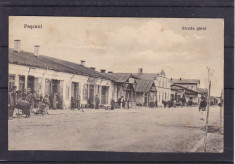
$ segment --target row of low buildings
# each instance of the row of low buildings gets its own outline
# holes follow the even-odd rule
[[[89,68],[85,66],[85,61],[81,61],[79,64],[42,55],[39,55],[39,46],[35,46],[34,53],[23,51],[20,48],[20,40],[14,40],[14,49],[9,48],[9,88],[16,86],[18,90],[23,90],[30,87],[33,92],[38,91],[43,96],[48,95],[52,98],[55,93],[62,104],[61,108],[70,108],[71,100],[72,96],[75,100],[79,98],[82,106],[86,106],[90,103],[94,103],[96,95],[99,97],[101,105],[105,105],[110,104],[112,97],[116,103],[122,95],[126,102],[129,102],[129,107],[133,107],[137,105],[142,106],[151,106],[157,101],[159,106],[164,101],[168,101],[172,99],[178,100],[183,97],[198,102],[199,95],[207,94],[207,91],[199,88],[200,80],[184,79],[168,79],[164,71],[162,69],[161,73],[144,73],[142,68],[138,69],[138,73],[116,73],[110,72],[106,73],[105,70],[96,71],[94,67]]]

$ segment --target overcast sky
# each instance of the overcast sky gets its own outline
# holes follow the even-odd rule
[[[104,69],[115,72],[128,72],[137,73],[139,67],[143,68],[143,73],[159,73],[163,68],[168,78],[183,78],[200,79],[202,88],[206,88],[207,74],[207,67],[211,68],[213,72],[210,76],[212,83],[211,95],[219,96],[223,87],[224,53],[224,23],[222,19],[198,19],[136,18],[103,18],[49,17],[9,17],[9,47],[13,48],[15,39],[21,39],[21,50],[34,52],[34,45],[40,45],[40,54],[80,63],[80,60],[85,60],[88,67],[96,67],[96,70]],[[24,24],[33,25],[42,24],[42,29],[30,29],[24,28]],[[194,27],[196,30],[182,30],[183,25],[185,27]],[[206,30],[197,31],[196,27],[206,27]]]

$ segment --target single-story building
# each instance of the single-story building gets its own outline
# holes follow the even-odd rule
[[[100,99],[100,104],[110,104],[110,100],[112,95],[112,81],[108,77],[103,75],[99,72],[89,68],[85,66],[85,61],[83,61],[79,64],[46,56],[39,54],[39,46],[35,46],[34,53],[23,51],[21,51],[19,46],[21,41],[15,39],[15,49],[9,48],[9,89],[14,85],[18,88],[16,89],[22,91],[25,89],[30,88],[32,92],[39,91],[40,95],[43,96],[48,95],[51,101],[55,93],[61,103],[59,108],[70,108],[72,96],[76,100],[79,96],[82,104],[87,105],[89,100],[92,103],[94,103],[95,96],[98,95]]]
[[[125,102],[129,101],[129,107],[135,107],[136,103],[136,87],[137,83],[136,81],[136,77],[134,76],[130,73],[105,73],[104,69],[102,75],[106,76],[107,77],[112,80],[112,97],[116,103],[120,99],[122,95],[123,97]]]
[[[136,82],[137,82],[136,91],[136,104],[139,106],[153,107],[155,104],[157,97],[157,92],[154,81],[152,80],[147,80],[137,79]]]

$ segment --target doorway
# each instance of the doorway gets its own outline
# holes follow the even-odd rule
[[[35,77],[31,76],[28,76],[28,83],[27,84],[28,88],[32,89],[31,90],[31,93],[34,93],[35,91]]]
[[[73,95],[71,95],[74,99],[76,103],[75,104],[75,108],[78,108],[78,103],[77,102],[79,94],[79,83],[75,82],[72,82],[71,93]]]
[[[109,87],[107,86],[102,86],[101,99],[101,104],[108,104],[108,93]]]

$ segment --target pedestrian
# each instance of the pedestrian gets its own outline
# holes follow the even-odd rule
[[[110,102],[111,106],[111,110],[114,110],[115,106],[115,102],[113,98],[111,100],[111,104]]]
[[[95,100],[95,109],[99,109],[100,100],[98,95],[96,95]]]
[[[156,109],[158,106],[158,100],[156,98],[155,105]]]
[[[26,116],[26,118],[30,117],[30,113],[32,109],[34,104],[33,105],[33,100],[34,98],[32,92],[31,94],[31,89],[29,88],[28,87],[27,92],[25,99],[26,103],[22,102],[22,106],[24,106],[24,110],[23,108],[24,113]]]
[[[75,100],[73,96],[71,98],[71,110],[74,110],[75,108]]]
[[[8,118],[9,120],[13,118],[13,115],[15,107],[17,104],[17,97],[16,90],[16,86],[13,86],[12,90],[11,88],[8,94]]]
[[[122,97],[121,95],[120,101],[120,105],[121,109],[123,109],[124,101],[123,95]]]
[[[43,102],[45,105],[45,113],[48,114],[50,114],[48,112],[50,104],[49,96],[47,95],[43,98]]]
[[[206,99],[203,95],[201,98],[202,99],[199,106],[199,112],[201,112],[201,120],[205,120],[204,119],[205,116],[204,116],[206,112],[205,113],[207,105]]]

